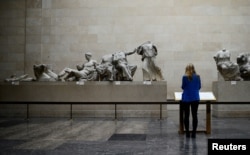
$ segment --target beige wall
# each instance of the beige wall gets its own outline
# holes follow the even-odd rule
[[[159,54],[157,58],[157,62],[162,69],[165,78],[168,84],[168,98],[173,98],[173,91],[180,91],[181,79],[186,63],[193,62],[202,79],[202,91],[211,91],[212,87],[212,81],[217,81],[217,72],[213,56],[215,52],[223,48],[230,50],[232,54],[232,61],[236,61],[236,56],[242,52],[250,52],[250,0],[130,0],[18,0],[7,0],[1,1],[0,20],[0,61],[1,79],[3,79],[14,73],[19,74],[26,73],[33,76],[32,65],[36,63],[43,63],[50,64],[57,73],[67,66],[74,68],[76,64],[84,62],[84,53],[88,51],[93,52],[93,58],[100,61],[101,56],[120,50],[131,51],[144,42],[150,40],[158,47]],[[142,76],[140,56],[136,54],[128,57],[129,62],[139,65],[134,80],[137,81],[142,81]]]
[[[0,1],[0,73],[1,71],[0,78],[1,80],[13,74],[17,74],[18,75],[23,74],[24,70],[24,66],[25,46],[25,1],[23,0],[7,0],[5,1]]]

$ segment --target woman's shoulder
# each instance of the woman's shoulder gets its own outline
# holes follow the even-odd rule
[[[187,78],[189,77],[185,74],[181,77],[183,78]]]
[[[183,81],[188,81],[188,79],[189,79],[187,75],[183,75],[182,78]]]
[[[197,79],[200,79],[200,75],[198,74],[194,74],[193,77]]]

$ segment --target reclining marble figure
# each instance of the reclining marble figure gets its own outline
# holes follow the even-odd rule
[[[237,81],[244,80],[240,77],[240,73],[238,64],[233,62],[230,60],[231,54],[228,50],[224,49],[219,51],[213,57],[216,63],[217,67],[217,69],[224,79],[226,81]]]
[[[148,41],[144,43],[143,44],[136,48],[137,54],[141,55],[142,57],[141,59],[143,63],[142,66],[143,76],[143,80],[146,81],[157,81],[164,80],[160,67],[158,67],[155,60],[158,53],[157,49],[155,45],[149,41]]]
[[[37,64],[33,65],[33,69],[35,77],[36,77],[35,81],[58,81],[58,75],[52,71],[52,69],[48,66],[50,65],[44,64],[40,64],[36,65]]]
[[[10,82],[25,81],[57,81],[59,80],[57,74],[52,71],[52,69],[48,66],[50,65],[44,64],[35,64],[34,66],[33,64],[33,69],[35,77],[35,79],[31,77],[28,76],[28,74],[26,74],[19,76],[13,75],[9,78],[5,79],[6,82]]]
[[[28,74],[23,74],[25,75],[15,76],[17,75],[12,75],[8,78],[7,78],[3,81],[8,82],[12,82],[27,81],[35,81],[35,79],[32,79],[34,78],[28,76]]]
[[[237,63],[239,66],[240,74],[242,78],[246,81],[250,81],[250,53],[240,53],[237,57]]]
[[[96,81],[98,76],[96,71],[97,61],[92,59],[92,54],[89,52],[88,51],[85,55],[87,62],[82,65],[77,65],[76,67],[77,69],[66,68],[61,71],[58,75],[59,78],[66,81]]]

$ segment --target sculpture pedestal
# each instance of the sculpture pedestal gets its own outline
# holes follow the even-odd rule
[[[220,117],[250,117],[250,105],[248,104],[240,104],[240,102],[249,103],[250,101],[250,94],[249,96],[250,88],[250,81],[217,81],[213,83],[212,87],[214,95],[216,96],[217,102],[221,102],[223,104],[213,104],[213,116]]]
[[[69,82],[21,82],[17,85],[12,85],[8,83],[1,83],[0,92],[0,102],[10,102],[9,104],[0,104],[0,117],[10,116],[11,117],[21,117],[26,115],[27,104],[15,104],[15,102],[33,102],[29,106],[29,117],[70,117],[71,111],[71,107],[73,117],[114,117],[115,103],[124,102],[133,102],[137,104],[117,104],[117,117],[160,117],[160,105],[156,102],[166,102],[167,90],[167,85],[166,81],[162,81],[152,82],[153,83],[135,81],[131,82],[120,81],[112,82],[100,82],[88,81],[83,83]],[[162,105],[162,116],[167,117],[167,109],[166,105]],[[144,102],[155,102],[155,104],[147,104]],[[68,102],[72,103],[72,107],[70,104],[63,104],[64,102]],[[101,102],[106,102],[103,104],[98,104]],[[39,105],[35,103],[39,101]]]

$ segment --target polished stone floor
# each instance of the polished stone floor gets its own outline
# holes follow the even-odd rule
[[[156,119],[158,118],[118,118],[117,120],[113,120],[113,118],[75,118],[71,120],[67,118],[30,118],[29,120],[8,118],[0,118],[0,154],[13,154],[24,155],[28,154],[41,155],[46,154],[57,155],[75,155],[79,154],[84,155],[191,155],[207,155],[207,144],[208,138],[250,138],[250,118],[216,118],[212,117],[212,131],[210,135],[203,133],[198,133],[196,139],[187,138],[183,135],[178,135],[178,130],[179,124],[177,111],[172,111],[168,113],[168,117],[161,120]],[[205,119],[204,115],[201,111],[199,114],[199,129],[205,128]]]

